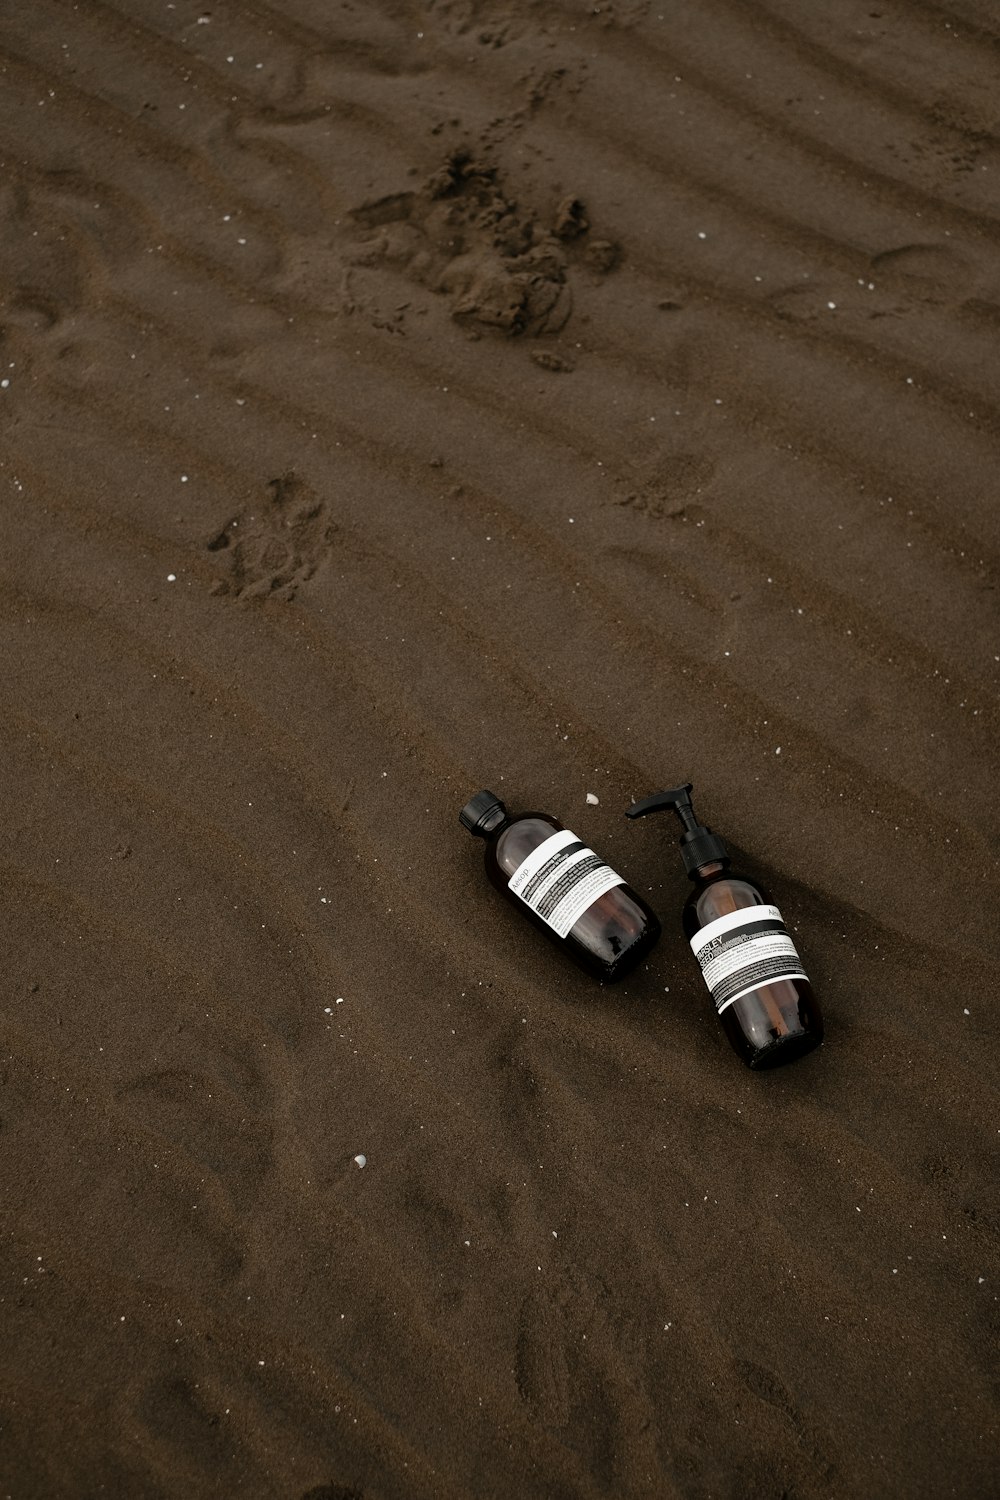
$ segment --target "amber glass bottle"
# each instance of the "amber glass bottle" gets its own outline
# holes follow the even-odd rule
[[[694,886],[683,909],[682,923],[731,1045],[752,1069],[763,1069],[781,1065],[810,1051],[823,1041],[823,1026],[817,1003],[793,941],[784,926],[779,911],[756,884],[728,872],[730,860],[725,841],[697,821],[691,802],[691,783],[667,792],[660,792],[634,805],[626,814],[632,818],[667,809],[675,811],[685,830],[680,842],[682,859]]]
[[[490,881],[536,926],[542,929],[584,968],[604,982],[616,981],[651,949],[661,932],[657,917],[623,879],[553,817],[539,812],[510,816],[503,802],[488,790],[477,793],[460,813],[461,824],[472,834],[486,839],[485,866]]]

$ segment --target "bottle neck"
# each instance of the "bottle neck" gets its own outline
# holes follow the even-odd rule
[[[510,815],[505,809],[497,807],[482,820],[476,831],[477,836],[488,840],[493,838],[505,825],[512,821]]]
[[[691,878],[707,882],[725,874],[727,865],[722,861],[711,861],[699,866],[691,874]]]

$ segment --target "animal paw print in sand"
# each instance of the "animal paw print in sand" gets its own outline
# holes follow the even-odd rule
[[[450,299],[453,317],[474,333],[487,329],[504,335],[536,337],[561,331],[574,306],[569,271],[578,266],[593,280],[600,280],[618,265],[621,250],[613,241],[591,237],[588,215],[580,200],[568,196],[545,221],[507,195],[497,170],[462,152],[453,154],[419,191],[394,194],[356,208],[351,217],[362,233],[349,258],[353,267],[387,268]]]
[[[217,556],[221,574],[212,588],[215,593],[242,600],[269,597],[292,600],[300,586],[312,579],[329,555],[337,526],[327,519],[325,503],[293,471],[269,481],[265,496],[258,502],[248,506],[207,544],[209,551]]]

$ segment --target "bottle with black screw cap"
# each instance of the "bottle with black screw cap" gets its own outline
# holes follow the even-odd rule
[[[683,926],[731,1045],[750,1067],[759,1070],[783,1064],[811,1051],[823,1041],[823,1026],[818,1005],[793,942],[782,921],[781,914],[756,884],[729,872],[730,858],[725,841],[696,819],[691,800],[692,784],[655,794],[633,805],[625,814],[632,819],[663,810],[675,811],[684,829],[680,842],[682,861],[695,884],[682,912]]]
[[[535,925],[543,930],[585,969],[607,983],[618,979],[651,949],[662,931],[656,915],[613,869],[549,814],[530,812],[511,817],[501,799],[485,789],[474,796],[460,812],[460,822],[471,833],[486,840],[485,865],[489,880]]]

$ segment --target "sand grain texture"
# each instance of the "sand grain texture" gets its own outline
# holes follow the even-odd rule
[[[784,0],[324,3],[9,0],[0,10],[0,593],[5,663],[0,1271],[0,1493],[13,1497],[260,1497],[265,1500],[934,1498],[996,1495],[1000,1283],[996,1037],[998,538],[996,511],[1000,303],[997,13],[985,0],[812,4]],[[670,830],[621,818],[631,799],[684,778],[795,926],[829,1025],[823,1052],[780,1074],[752,1077],[727,1050],[675,921],[686,891]],[[576,973],[489,890],[456,810],[481,785],[560,816],[651,896],[666,934],[644,971],[606,993]]]

